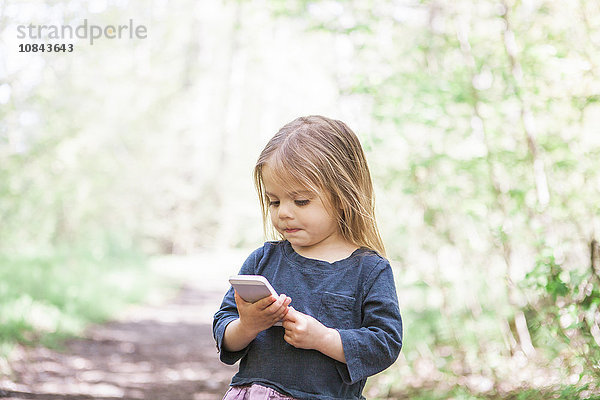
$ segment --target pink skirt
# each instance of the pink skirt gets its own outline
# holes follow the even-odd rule
[[[297,400],[297,399],[282,394],[271,388],[270,388],[256,384],[240,386],[231,386],[223,398],[223,400]]]

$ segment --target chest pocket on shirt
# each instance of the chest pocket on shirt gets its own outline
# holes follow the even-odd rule
[[[353,308],[356,298],[348,296],[334,293],[324,292],[321,299],[321,303],[317,319],[323,324],[328,327],[345,329],[352,328],[353,314]]]

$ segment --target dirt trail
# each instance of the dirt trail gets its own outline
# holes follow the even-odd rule
[[[168,301],[157,304],[132,307],[113,322],[88,328],[83,339],[69,340],[63,350],[58,351],[41,348],[17,348],[10,364],[12,374],[0,378],[0,398],[23,399],[80,400],[144,399],[185,400],[220,399],[226,390],[230,380],[237,368],[224,365],[219,361],[211,330],[212,315],[216,310],[228,285],[226,278],[237,271],[247,252],[228,252],[225,258],[222,252],[182,258],[164,258],[153,262],[153,268],[161,272],[166,279],[176,279],[186,283],[178,294]]]

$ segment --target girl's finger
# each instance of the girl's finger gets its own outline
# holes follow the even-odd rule
[[[288,307],[292,299],[286,296],[284,301],[279,310],[283,315],[287,314],[289,307]]]
[[[283,307],[277,314],[277,320],[283,320],[288,311],[287,307]]]
[[[296,311],[292,306],[288,307],[287,312],[285,316],[285,320],[288,321],[293,322],[297,322],[297,313]]]
[[[281,307],[285,300],[285,298],[286,296],[282,294],[277,298],[275,302],[274,302],[270,305],[267,308],[269,312],[274,313]]]
[[[291,304],[292,299],[290,297],[286,296],[286,300],[284,302],[284,306],[287,306],[285,307],[289,306],[290,302]]]
[[[260,300],[255,303],[257,307],[261,310],[263,310],[269,307],[278,299],[271,295],[272,296],[268,296]]]
[[[292,344],[292,339],[290,335],[288,334],[284,334],[284,339],[287,343]]]

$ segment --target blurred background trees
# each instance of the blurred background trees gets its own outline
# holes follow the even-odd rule
[[[66,1],[4,1],[0,9],[0,251],[8,269],[15,257],[36,257],[66,247],[84,248],[101,258],[119,248],[151,254],[196,252],[203,248],[256,247],[262,242],[261,220],[251,179],[252,165],[265,143],[283,124],[300,115],[321,114],[344,120],[356,131],[365,146],[376,185],[380,225],[390,258],[396,263],[396,278],[406,325],[405,349],[399,362],[372,385],[369,397],[394,395],[411,387],[433,387],[453,393],[506,392],[522,386],[576,385],[578,395],[592,389],[600,377],[600,257],[597,242],[600,223],[600,5],[594,1],[302,1]],[[84,18],[96,25],[123,24],[130,19],[148,28],[148,39],[76,41],[73,54],[18,53],[17,24],[81,24]]]

